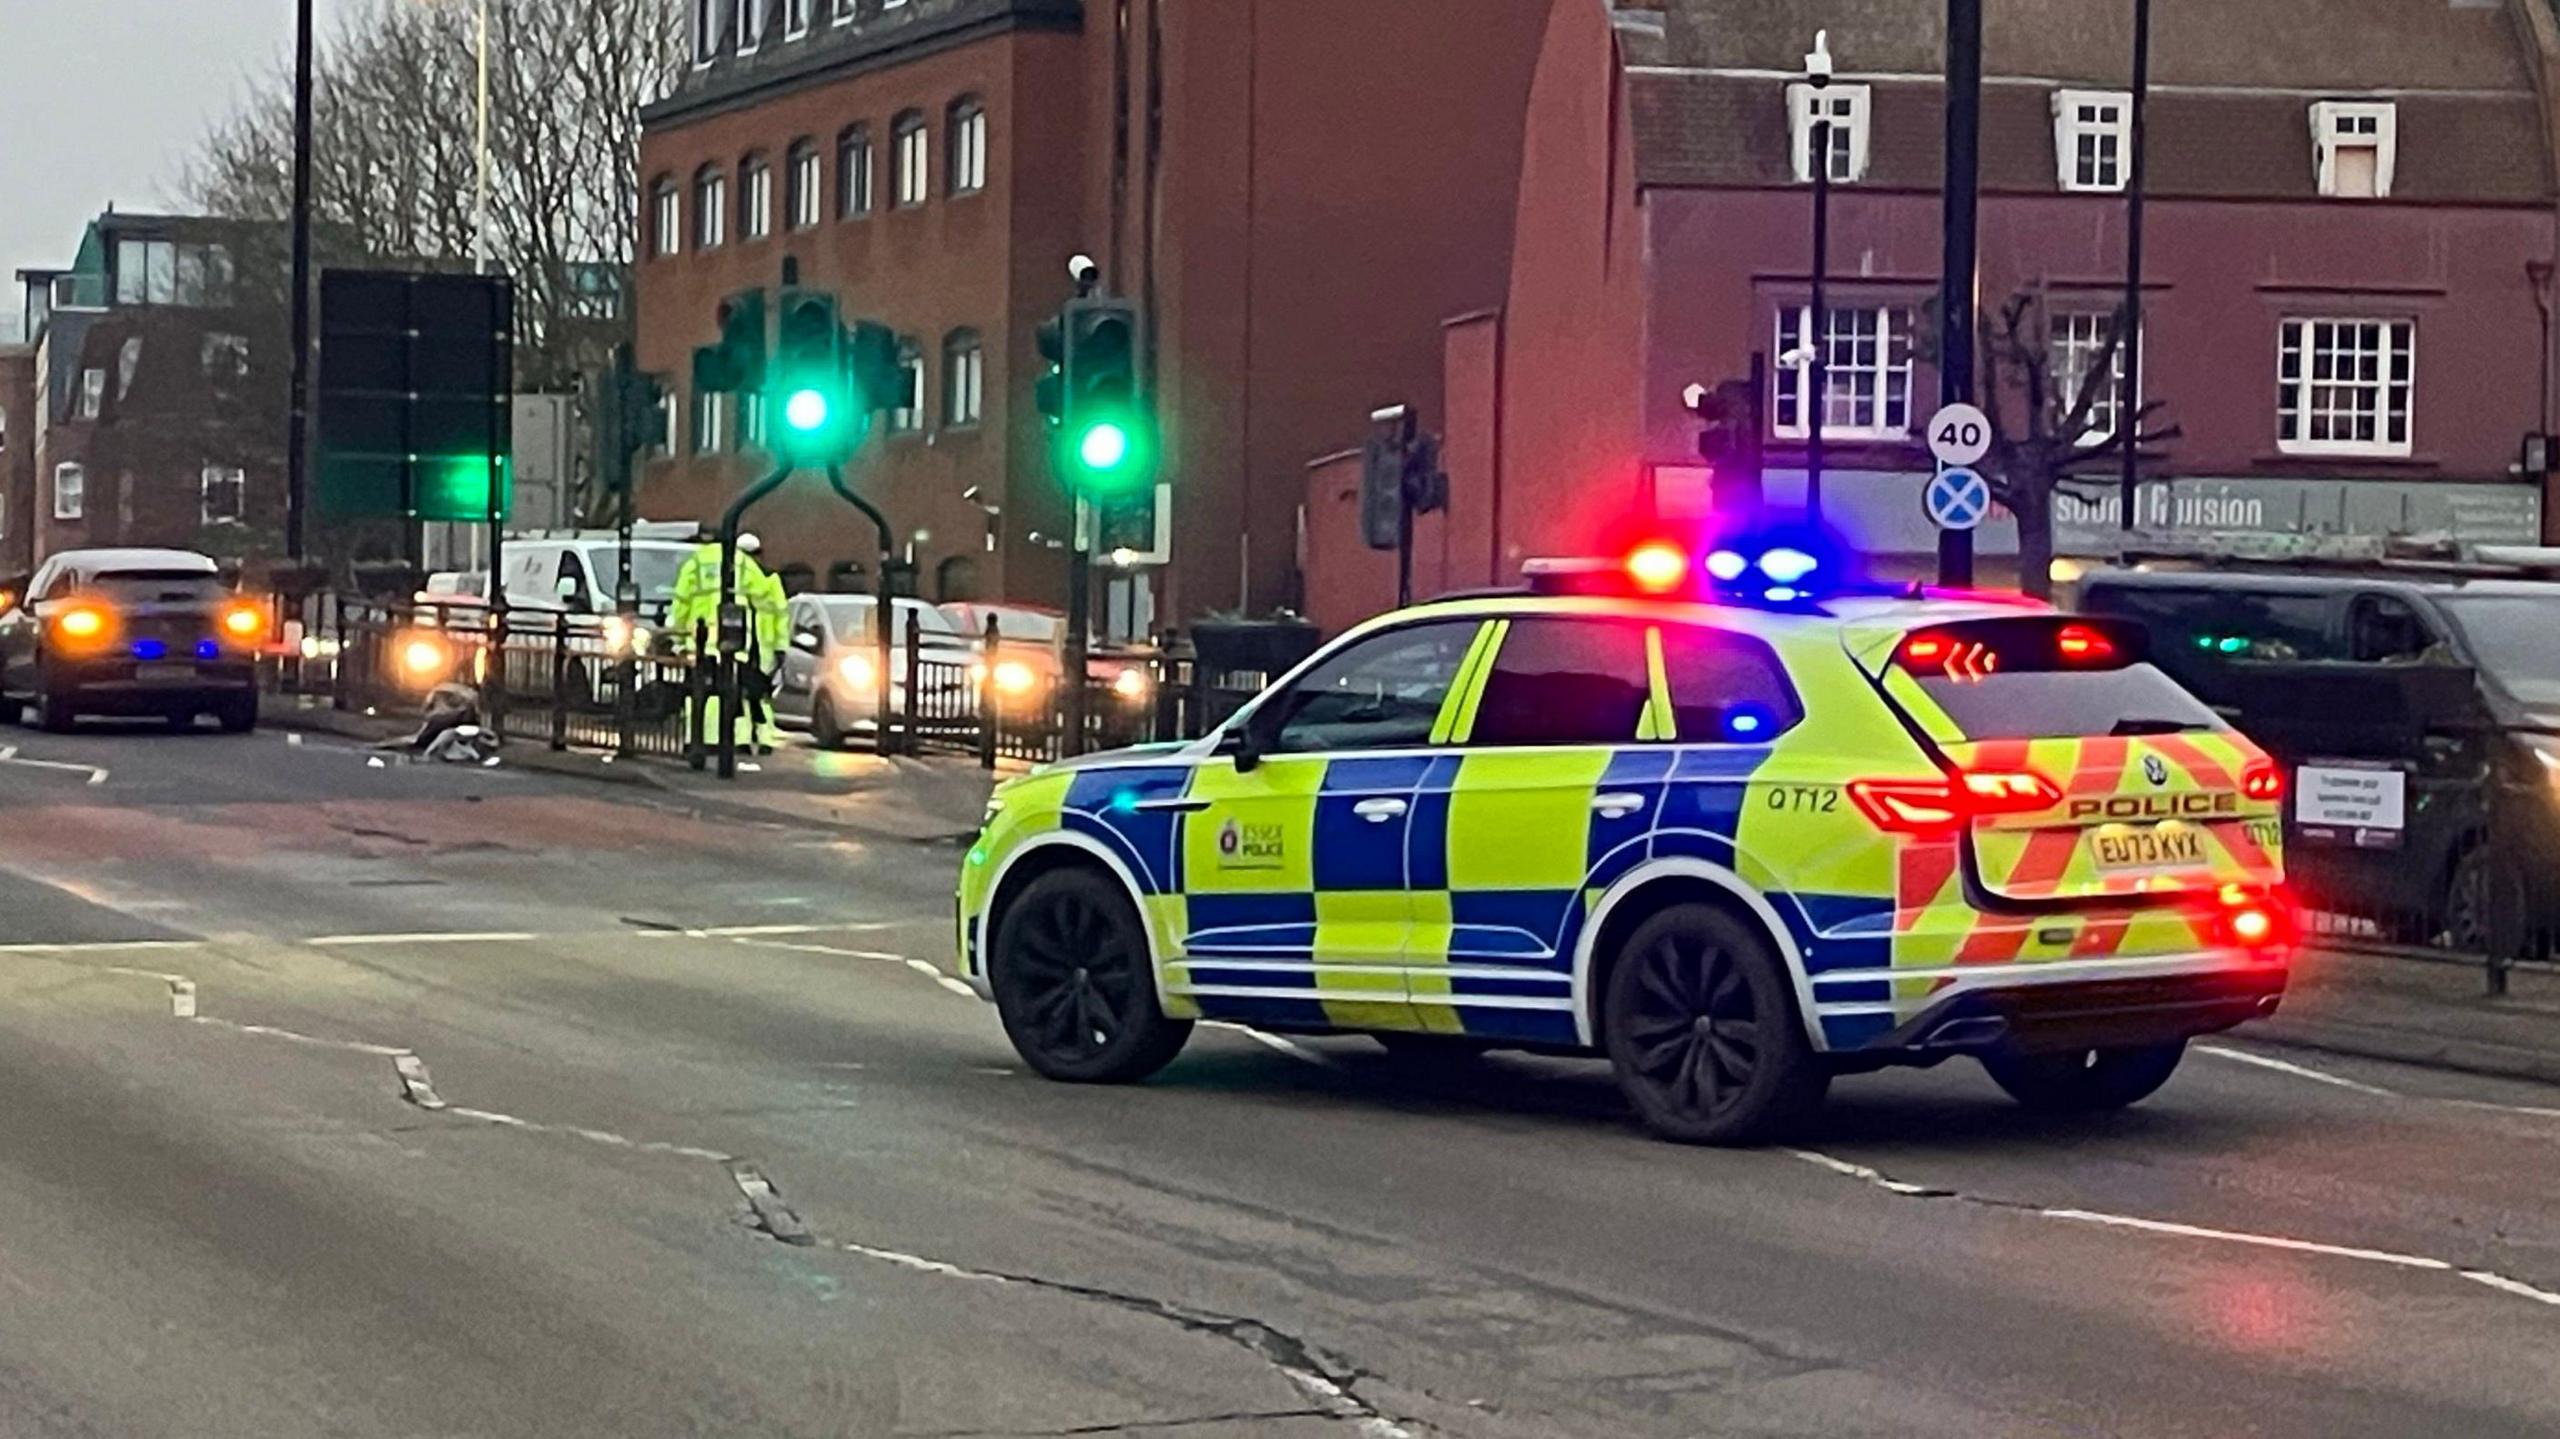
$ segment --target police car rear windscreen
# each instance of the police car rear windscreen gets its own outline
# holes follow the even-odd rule
[[[2220,731],[2228,727],[2211,709],[2146,660],[2146,634],[2139,625],[2059,616],[2037,616],[1956,624],[1917,631],[1902,640],[1894,659],[1958,732],[1936,739],[2003,740],[2066,737],[2117,737]]]

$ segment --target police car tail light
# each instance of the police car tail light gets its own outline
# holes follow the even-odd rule
[[[2050,778],[2029,770],[1967,770],[1948,777],[1925,779],[1872,779],[1852,781],[1846,788],[1853,803],[1877,827],[1888,832],[1917,835],[1946,835],[1973,818],[2042,812],[2062,802],[2062,791]]]
[[[2293,946],[2299,931],[2290,898],[2282,890],[2254,891],[2240,884],[2225,885],[2218,894],[2219,909],[2214,926],[2219,940],[2228,945],[2270,955],[2281,953]]]
[[[1629,581],[1638,592],[1650,595],[1667,594],[1682,587],[1689,579],[1690,558],[1678,546],[1660,540],[1636,546],[1627,556],[1623,566]]]
[[[2064,624],[2056,633],[2056,646],[2059,657],[2067,665],[2093,665],[2112,663],[2119,655],[2114,641],[2102,631],[2084,624]]]
[[[2281,767],[2269,760],[2262,759],[2251,764],[2244,773],[2242,781],[2242,793],[2251,800],[2270,801],[2281,799],[2285,790],[2285,778]]]

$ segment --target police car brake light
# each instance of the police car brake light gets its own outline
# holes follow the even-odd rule
[[[1926,779],[1866,779],[1852,781],[1845,787],[1854,805],[1879,829],[1890,833],[1944,837],[1972,819],[2008,814],[2036,813],[2053,807],[2063,798],[2060,788],[2049,778],[2030,770],[1966,770],[1952,776]]]
[[[2091,626],[2076,623],[2063,625],[2057,633],[2056,644],[2059,655],[2067,663],[2104,663],[2117,658],[2117,646],[2107,635]]]
[[[2281,799],[2285,790],[2285,777],[2281,767],[2269,760],[2259,760],[2250,765],[2243,775],[2242,790],[2246,797],[2253,800],[2270,801]]]

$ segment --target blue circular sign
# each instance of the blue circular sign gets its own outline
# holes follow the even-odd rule
[[[1924,491],[1924,509],[1931,522],[1942,529],[1965,531],[1973,530],[1988,517],[1992,503],[1990,487],[1985,477],[1970,468],[1954,467],[1940,472],[1932,477]]]

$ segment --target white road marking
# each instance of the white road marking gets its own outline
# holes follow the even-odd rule
[[[2395,1091],[2272,1057],[2217,1045],[2196,1045],[2195,1052],[2213,1057],[2258,1067],[2314,1082],[2379,1097],[2400,1097]]]
[[[191,1017],[191,1022],[227,1029],[240,1033],[310,1046],[396,1059],[410,1055],[410,1051],[397,1047],[312,1035],[273,1026],[246,1023],[199,1014]]]
[[[525,943],[547,938],[530,932],[415,932],[409,933],[324,935],[301,940],[302,945],[336,947],[489,943]]]
[[[202,940],[150,940],[146,941],[81,942],[33,942],[0,944],[0,954],[43,954],[128,953],[194,949],[203,947],[207,942]]]
[[[2560,1295],[2484,1269],[2470,1270],[2436,1257],[2210,1227],[2072,1207],[2036,1205],[1985,1198],[1898,1181],[1876,1169],[1815,1151],[1787,1148],[1788,1155],[1899,1196],[1933,1198],[2047,1219],[2148,1233],[2166,1237],[2286,1251],[2423,1272],[2452,1274],[2512,1296],[2560,1308]]]

